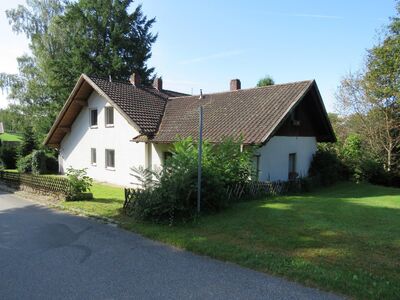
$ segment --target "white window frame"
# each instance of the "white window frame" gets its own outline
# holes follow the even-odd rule
[[[89,109],[89,124],[90,128],[97,129],[95,128],[99,128],[98,127],[99,116],[98,109],[94,107]],[[96,125],[92,125],[92,111],[96,111],[97,113],[97,123]]]
[[[114,110],[115,112],[114,107],[110,106],[105,106],[104,112],[105,118],[105,127],[114,127],[115,117]],[[111,110],[112,112],[112,116],[113,122],[111,123],[109,123],[108,116],[108,110]]]
[[[91,153],[91,165],[93,166],[97,166],[97,152],[96,148],[91,148],[90,151],[91,149],[90,155]]]
[[[115,150],[113,149],[105,149],[105,168],[108,170],[115,170]],[[107,155],[108,151],[112,151],[114,154],[114,166],[108,166],[108,157]]]

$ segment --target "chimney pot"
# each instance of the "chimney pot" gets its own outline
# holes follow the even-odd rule
[[[141,84],[141,79],[139,74],[137,73],[133,73],[130,77],[130,83],[136,87],[139,87]]]
[[[230,82],[230,91],[240,90],[241,88],[241,83],[239,79],[232,79]]]
[[[153,87],[158,90],[161,91],[163,89],[163,85],[162,78],[160,77],[158,78],[156,77],[153,82]]]

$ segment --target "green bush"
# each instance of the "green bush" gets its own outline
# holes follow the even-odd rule
[[[92,186],[93,180],[93,179],[88,176],[87,175],[86,169],[74,169],[70,167],[70,168],[67,169],[67,173],[66,174],[68,179],[70,183],[70,191],[68,196],[68,200],[75,200],[79,198],[82,194],[89,191],[91,186]]]
[[[324,185],[329,185],[334,183],[340,180],[346,179],[347,175],[347,169],[345,165],[341,162],[337,155],[332,149],[326,148],[320,146],[317,151],[314,155],[309,169],[309,176],[314,177],[318,177],[321,184]]]
[[[4,167],[7,169],[14,169],[16,168],[17,154],[17,150],[15,147],[11,147],[1,146],[0,151],[0,159],[3,163]]]
[[[193,219],[196,214],[197,200],[197,165],[198,159],[197,144],[190,138],[174,144],[171,157],[165,162],[163,170],[159,173],[149,176],[149,170],[146,175],[133,168],[135,177],[144,177],[141,181],[146,183],[144,190],[136,193],[131,213],[137,219],[172,223],[176,221],[187,221]],[[241,142],[227,139],[217,146],[213,146],[205,141],[203,148],[202,173],[202,196],[201,209],[202,213],[218,212],[228,206],[226,188],[230,185],[248,181],[251,177],[253,170],[252,158],[253,154],[251,150],[241,151]],[[150,184],[150,178],[156,179]]]
[[[32,154],[29,154],[28,156],[22,157],[17,160],[17,168],[20,173],[31,173],[32,171]]]
[[[47,172],[51,174],[55,174],[58,173],[59,169],[58,159],[52,155],[51,154],[47,154],[46,157],[46,166]]]
[[[46,163],[46,154],[44,150],[34,150],[32,153],[32,173],[37,175],[40,174],[46,174],[47,170]]]

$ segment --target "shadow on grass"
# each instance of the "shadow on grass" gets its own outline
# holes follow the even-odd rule
[[[316,190],[309,194],[317,194],[325,197],[328,196],[331,198],[366,198],[384,196],[399,196],[400,201],[400,188],[388,187],[381,186],[369,184],[364,184],[362,183],[358,184],[351,182],[341,182],[335,185],[326,187],[320,187],[316,189]],[[307,194],[303,195],[307,196]]]

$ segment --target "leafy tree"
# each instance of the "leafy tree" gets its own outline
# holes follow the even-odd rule
[[[257,84],[257,87],[261,87],[265,86],[274,85],[275,83],[272,77],[268,75],[266,76],[265,77],[260,79]]]
[[[385,170],[390,171],[395,163],[393,157],[397,156],[396,150],[400,144],[399,128],[400,128],[399,110],[395,103],[388,104],[385,99],[377,98],[373,94],[374,92],[369,88],[368,81],[365,74],[350,74],[343,79],[339,88],[337,96],[338,100],[341,105],[343,114],[357,121],[357,126],[354,127],[356,133],[359,133],[361,137],[365,140],[368,146],[368,151],[378,157],[384,156]]]
[[[140,4],[130,13],[133,0],[107,0],[103,1],[89,0],[81,0],[76,2],[60,0],[29,0],[26,6],[20,5],[15,9],[6,12],[13,29],[16,33],[24,33],[30,41],[31,55],[25,55],[18,58],[19,74],[0,74],[0,87],[10,89],[9,98],[17,100],[22,112],[29,118],[32,125],[40,138],[45,135],[80,74],[87,73],[102,76],[110,75],[116,79],[128,79],[133,72],[139,73],[145,83],[150,83],[155,68],[148,68],[146,62],[151,56],[151,47],[158,37],[150,32],[156,19],[148,19],[143,13]]]
[[[377,157],[384,157],[383,163],[386,170],[400,169],[400,157],[399,153],[400,145],[400,34],[400,2],[397,3],[397,15],[391,19],[391,23],[387,26],[386,31],[380,42],[368,51],[365,68],[362,72],[347,75],[342,81],[338,93],[338,99],[342,107],[342,112],[347,115],[355,115],[359,122],[356,131],[361,137],[367,141],[369,150]]]
[[[27,124],[26,116],[22,113],[18,105],[12,104],[7,107],[8,108],[0,109],[0,121],[4,123],[3,124],[5,132],[7,132],[18,133],[23,131],[23,129]]]
[[[388,26],[386,35],[383,37],[383,41],[368,51],[366,71],[364,79],[365,90],[367,95],[374,107],[371,118],[376,120],[376,125],[379,125],[381,134],[384,141],[383,145],[386,155],[386,166],[387,170],[391,170],[394,166],[400,169],[400,156],[399,154],[400,146],[400,48],[400,2],[397,2],[397,16],[391,18],[391,22]]]

